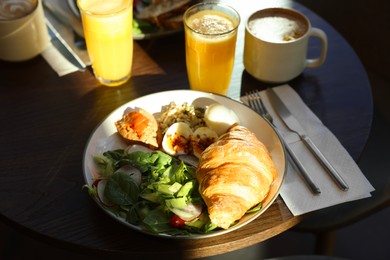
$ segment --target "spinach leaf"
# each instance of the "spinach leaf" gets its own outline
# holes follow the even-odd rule
[[[129,174],[121,172],[113,174],[111,178],[107,180],[107,183],[104,192],[104,196],[110,201],[115,204],[120,205],[131,205],[136,203],[138,199],[139,193],[139,188],[133,179]]]

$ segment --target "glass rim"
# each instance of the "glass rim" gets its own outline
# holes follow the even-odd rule
[[[77,0],[77,6],[81,14],[92,16],[109,17],[123,12],[127,10],[128,10],[129,7],[132,8],[132,0],[128,0],[128,4],[123,7],[124,8],[119,9],[114,12],[106,13],[108,12],[95,12],[82,8],[80,4],[78,3],[82,1],[83,0]]]
[[[193,32],[201,35],[208,36],[221,36],[232,33],[233,32],[239,27],[241,20],[241,18],[239,14],[236,9],[235,9],[231,6],[227,4],[218,2],[202,2],[197,4],[193,5],[186,10],[183,16],[183,20],[184,26]],[[229,9],[231,11],[237,16],[237,22],[238,23],[234,24],[233,28],[224,32],[220,33],[205,33],[197,31],[192,28],[188,25],[186,21],[189,16],[190,11],[201,6],[221,6],[221,7]],[[215,10],[213,9],[202,9],[198,11],[209,10]],[[230,15],[227,16],[231,17]],[[236,20],[236,19],[232,19],[235,20]]]
[[[38,8],[41,3],[42,5],[41,1],[37,0],[34,4],[33,8],[27,13],[22,16],[13,18],[4,18],[0,17],[0,23],[14,22],[16,21],[25,19],[33,15]]]

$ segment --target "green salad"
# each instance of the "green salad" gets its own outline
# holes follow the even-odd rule
[[[98,199],[106,209],[121,217],[131,224],[141,226],[145,229],[157,233],[165,233],[171,235],[184,235],[194,233],[206,233],[218,227],[210,223],[206,207],[198,191],[198,182],[195,176],[196,168],[160,151],[145,152],[139,151],[127,152],[122,149],[109,151],[94,157],[94,161],[98,166],[100,176],[91,186],[87,185],[90,195]]]
[[[139,35],[142,34],[154,33],[159,31],[160,29],[158,28],[154,25],[146,21],[141,20],[139,19],[133,18],[133,34]]]

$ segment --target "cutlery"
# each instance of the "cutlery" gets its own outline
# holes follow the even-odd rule
[[[320,188],[316,185],[311,177],[303,165],[293,151],[289,147],[285,141],[279,133],[279,135],[281,140],[287,152],[288,157],[289,157],[291,162],[297,167],[298,171],[301,175],[312,192],[317,195],[321,193]],[[249,106],[253,109],[272,125],[277,132],[278,130],[274,124],[272,116],[268,112],[261,99],[260,94],[256,91],[247,94]]]
[[[268,88],[266,91],[269,101],[285,124],[290,131],[298,135],[303,142],[309,149],[323,167],[338,185],[341,190],[346,191],[350,188],[342,177],[327,159],[310,138],[306,133],[304,129],[295,117],[291,113],[279,97],[272,88]]]
[[[86,67],[86,66],[80,58],[75,54],[71,48],[66,42],[60,35],[48,19],[46,19],[46,23],[52,43],[63,56],[70,62],[77,67],[80,71],[84,71]]]
[[[82,38],[84,38],[84,34],[82,25],[80,17],[73,12],[73,9],[71,9],[70,4],[66,4],[62,1],[44,0],[46,1],[42,1],[45,11],[49,12],[52,16],[62,24],[73,31],[74,33],[75,34]]]

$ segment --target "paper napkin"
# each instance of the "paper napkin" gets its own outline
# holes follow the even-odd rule
[[[90,65],[90,61],[86,50],[78,48],[75,42],[75,37],[76,33],[82,33],[82,28],[81,21],[70,9],[66,1],[58,0],[43,1],[45,13],[46,22],[50,31],[51,30],[55,37],[52,36],[51,44],[43,51],[42,56],[59,76],[63,76],[79,70],[83,70],[88,65]],[[65,56],[59,49],[67,49]],[[69,55],[74,57],[69,59]],[[77,63],[72,63],[75,59]],[[78,63],[79,67],[75,65]]]
[[[281,196],[290,210],[295,215],[299,215],[323,208],[363,198],[370,197],[371,193],[374,189],[347,151],[333,134],[317,117],[306,105],[297,93],[288,85],[278,86],[273,88],[277,94],[297,120],[302,124],[307,134],[322,152],[329,161],[345,180],[349,186],[349,191],[342,191],[323,168],[314,156],[302,142],[297,135],[289,132],[283,122],[275,112],[270,104],[265,91],[260,92],[262,99],[269,112],[273,117],[275,124],[289,146],[296,154],[307,170],[321,191],[321,195],[314,195],[309,189],[303,179],[294,167],[290,164],[280,191]]]
[[[60,77],[79,70],[79,68],[74,65],[65,58],[51,42],[50,42],[46,49],[41,54],[43,57],[52,68]]]

